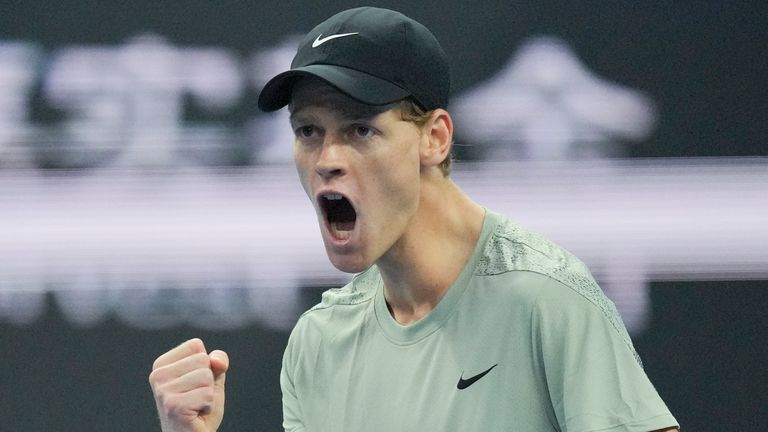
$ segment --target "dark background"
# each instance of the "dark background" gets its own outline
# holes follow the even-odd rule
[[[189,337],[202,337],[209,349],[222,348],[228,351],[232,365],[227,377],[227,410],[221,431],[280,431],[281,409],[278,377],[281,355],[289,334],[252,324],[235,331],[213,332],[183,327],[149,332],[129,328],[112,318],[93,328],[74,328],[60,316],[53,304],[44,318],[25,328],[0,323],[0,345],[4,348],[0,361],[0,410],[5,414],[0,429],[4,431],[151,431],[159,429],[147,377],[155,356]],[[684,429],[690,431],[761,431],[767,421],[765,387],[768,377],[765,361],[767,357],[768,320],[765,281],[713,281],[709,282],[653,282],[651,288],[653,318],[648,329],[635,339],[635,345],[644,362],[647,374]],[[306,305],[319,299],[319,290],[307,290]]]
[[[505,64],[520,42],[533,35],[556,35],[566,40],[586,65],[598,75],[649,94],[658,104],[660,123],[652,137],[629,150],[633,157],[768,156],[768,88],[765,84],[768,40],[768,2],[682,1],[604,2],[584,1],[474,2],[448,0],[411,2],[385,1],[375,5],[395,8],[426,24],[440,39],[453,61],[454,94],[488,77]],[[152,331],[131,329],[113,317],[91,328],[76,327],[64,320],[51,300],[43,318],[27,326],[0,322],[0,431],[159,431],[147,378],[154,357],[189,337],[202,337],[210,349],[223,348],[230,353],[232,368],[228,376],[228,409],[221,430],[279,430],[281,417],[278,372],[288,332],[268,329],[256,323],[233,331],[205,331],[184,327]],[[653,319],[647,331],[633,338],[652,381],[686,431],[729,431],[762,430],[768,422],[766,408],[768,319],[765,281],[656,281],[651,284]],[[0,39],[34,41],[48,51],[71,44],[119,44],[138,33],[152,30],[178,45],[212,45],[229,47],[244,55],[278,42],[286,33],[304,33],[325,17],[359,2],[290,0],[272,1],[129,1],[64,0],[56,2],[0,1]],[[255,112],[254,89],[230,114],[237,120]],[[307,307],[319,299],[320,288],[306,290],[305,303]],[[45,121],[46,107],[37,106],[31,116],[37,121]]]
[[[141,32],[154,32],[179,45],[212,45],[228,47],[244,55],[278,42],[288,33],[305,33],[322,20],[344,8],[366,4],[394,8],[422,22],[436,34],[452,60],[454,95],[489,76],[501,67],[525,38],[538,35],[553,35],[564,39],[595,74],[649,94],[657,102],[661,121],[653,137],[631,149],[631,157],[737,156],[768,155],[768,86],[764,83],[768,72],[768,3],[760,1],[619,1],[613,2],[548,0],[542,1],[468,2],[463,0],[354,2],[334,0],[314,3],[306,0],[212,1],[170,1],[138,0],[127,2],[84,0],[66,0],[55,2],[4,1],[0,2],[0,38],[34,41],[51,50],[67,44],[118,44]],[[256,111],[254,95],[246,95],[232,114],[243,116]]]

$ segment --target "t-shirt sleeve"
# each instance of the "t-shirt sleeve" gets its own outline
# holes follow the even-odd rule
[[[298,397],[294,383],[294,375],[298,362],[298,342],[300,331],[298,323],[292,332],[283,356],[282,365],[280,376],[280,382],[282,394],[283,425],[285,432],[299,432],[305,430],[303,423],[301,409]]]
[[[600,292],[601,299],[594,299],[555,280],[550,280],[537,298],[533,313],[533,322],[541,344],[539,354],[554,411],[562,431],[573,432],[599,431],[604,432],[646,432],[678,425],[646,375],[634,351],[620,318],[605,307],[607,301],[615,312],[612,303]]]

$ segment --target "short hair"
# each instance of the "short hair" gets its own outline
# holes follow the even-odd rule
[[[430,118],[434,110],[427,111],[422,108],[411,98],[407,98],[399,101],[399,106],[402,120],[413,123],[419,128],[423,128]],[[450,174],[452,165],[452,150],[439,165],[443,175],[447,177]]]

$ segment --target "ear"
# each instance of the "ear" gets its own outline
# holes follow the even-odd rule
[[[450,154],[453,137],[453,123],[450,115],[445,109],[435,109],[432,114],[429,121],[425,124],[420,149],[421,164],[424,166],[437,166]]]

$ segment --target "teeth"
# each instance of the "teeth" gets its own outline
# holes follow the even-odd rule
[[[351,230],[343,229],[348,227],[343,227],[338,223],[330,223],[331,231],[334,237],[341,240],[345,240],[351,237]]]
[[[342,195],[340,194],[326,194],[324,197],[329,200],[340,200],[342,199]]]

